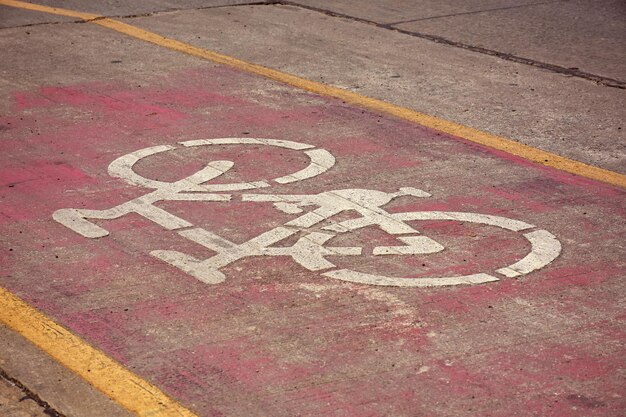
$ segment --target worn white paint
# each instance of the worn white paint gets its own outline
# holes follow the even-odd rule
[[[329,257],[362,255],[362,248],[330,246],[330,242],[337,234],[348,233],[367,226],[375,226],[394,236],[405,245],[380,246],[373,248],[373,256],[401,255],[423,256],[445,250],[444,246],[427,236],[421,235],[410,222],[425,220],[442,220],[473,223],[496,227],[519,233],[536,227],[530,224],[505,217],[475,213],[434,211],[389,213],[383,207],[395,198],[403,196],[430,197],[429,193],[415,188],[405,187],[394,193],[365,189],[351,189],[333,190],[309,195],[287,194],[241,194],[241,200],[249,202],[272,203],[276,209],[298,217],[242,243],[237,243],[197,226],[154,205],[161,201],[194,201],[199,202],[230,201],[232,196],[221,192],[248,190],[267,187],[273,182],[286,184],[312,178],[330,169],[337,161],[328,151],[305,144],[284,140],[253,138],[221,138],[185,141],[177,144],[186,148],[221,145],[243,145],[270,146],[301,151],[310,159],[309,165],[297,172],[274,179],[226,184],[206,184],[233,168],[233,161],[213,161],[196,173],[176,182],[166,182],[145,178],[137,174],[132,167],[144,158],[177,149],[171,145],[149,147],[125,155],[113,161],[109,167],[109,173],[131,184],[154,189],[149,193],[109,209],[99,210],[77,209],[61,209],[52,214],[55,220],[85,237],[96,238],[107,236],[109,231],[89,220],[112,220],[131,213],[139,214],[168,230],[177,230],[179,235],[207,248],[214,254],[206,259],[199,259],[175,250],[152,250],[150,254],[208,284],[218,284],[227,279],[219,269],[250,256],[289,256],[294,262],[311,271],[319,271],[323,276],[349,282],[381,286],[420,287],[484,283],[499,280],[494,275],[483,272],[462,276],[440,277],[395,277],[340,268],[330,261]],[[499,269],[495,272],[508,277],[515,277],[527,274],[549,264],[560,254],[561,245],[555,236],[544,230],[533,230],[522,235],[530,242],[531,252],[513,264]],[[337,222],[331,218],[346,211],[358,213],[358,218]],[[297,234],[297,241],[290,246],[281,246],[280,242]],[[311,206],[312,210],[304,213],[303,207]],[[310,230],[314,226],[321,227],[321,231]]]
[[[445,286],[465,284],[476,284],[494,281],[499,279],[485,273],[481,273],[463,276],[453,277],[436,277],[414,278],[408,278],[390,277],[379,275],[369,274],[348,269],[342,269],[323,273],[322,275],[332,278],[350,282],[373,285],[382,286],[413,287],[422,287]]]
[[[53,218],[60,223],[80,234],[89,238],[97,238],[107,236],[110,232],[86,219],[95,219],[112,220],[131,213],[136,213],[152,221],[169,230],[174,230],[193,226],[189,222],[155,206],[157,202],[167,200],[212,201],[229,201],[232,196],[225,194],[196,194],[191,192],[197,191],[197,186],[203,182],[213,179],[232,167],[232,162],[226,161],[214,161],[198,172],[186,178],[172,183],[162,182],[155,191],[109,209],[99,210],[77,209],[61,209],[53,213]],[[119,162],[114,169],[123,165]],[[126,160],[131,162],[134,157]]]
[[[300,265],[312,271],[325,271],[322,275],[340,280],[373,285],[419,287],[483,283],[499,280],[492,275],[484,273],[447,277],[391,277],[346,269],[330,270],[337,267],[325,257],[331,256],[353,256],[362,254],[361,247],[330,247],[325,244],[336,235],[318,232],[305,232],[309,228],[329,219],[336,214],[350,210],[358,212],[362,217],[333,224],[322,229],[340,233],[346,233],[363,227],[375,225],[397,237],[406,246],[381,246],[373,248],[373,255],[423,255],[443,251],[444,247],[439,243],[426,236],[415,236],[419,233],[404,221],[429,220],[444,220],[468,222],[494,226],[517,232],[535,227],[527,223],[498,216],[459,212],[427,212],[389,213],[380,207],[396,197],[410,192],[420,195],[418,191],[406,189],[397,193],[386,193],[374,190],[346,189],[311,195],[244,194],[241,199],[252,202],[272,202],[281,210],[291,213],[301,214],[301,207],[312,205],[318,208],[257,237],[238,245],[203,229],[182,230],[180,234],[216,252],[216,255],[203,261],[192,259],[181,253],[176,255],[168,250],[165,257],[162,250],[152,254],[177,266],[207,283],[225,279],[218,269],[247,256],[289,256]],[[560,245],[555,237],[542,229],[523,235],[531,242],[531,253],[517,263],[497,271],[503,275],[512,276],[522,275],[544,266],[560,254]],[[272,246],[302,230],[305,234],[296,243],[288,247]]]
[[[476,213],[458,212],[426,211],[422,212],[416,212],[396,213],[391,215],[398,221],[425,220],[447,220],[463,222],[477,223],[494,226],[513,231],[520,231],[535,227],[535,226],[521,221],[503,217]]]
[[[524,234],[531,244],[531,252],[525,257],[519,261],[507,267],[499,269],[495,271],[508,277],[516,277],[527,274],[531,272],[539,269],[547,265],[559,256],[562,246],[556,237],[550,233],[544,230],[538,230]]]
[[[303,152],[310,158],[310,164],[305,168],[295,173],[291,174],[275,179],[274,181],[281,184],[286,184],[314,177],[321,174],[331,168],[335,163],[335,158],[327,151],[323,149],[315,149]]]
[[[390,277],[365,273],[346,269],[327,272],[322,275],[346,281],[388,286],[413,286],[417,287],[430,286],[472,284],[499,280],[494,276],[484,273],[453,277]],[[495,271],[508,277],[514,277],[526,274],[543,267],[553,261],[560,254],[561,246],[556,237],[544,230],[537,230],[523,235],[531,244],[531,252],[521,260],[512,265]],[[456,212],[424,211],[386,214],[399,222],[422,220],[445,220],[475,223],[498,227],[517,232],[536,227],[527,223],[499,216],[487,215],[475,213]],[[421,236],[399,236],[398,239],[404,242],[407,246],[384,246],[374,247],[373,255],[388,255],[421,254],[435,253],[445,249],[442,245],[427,237]],[[381,226],[377,218],[365,215],[359,218],[344,221],[332,226],[333,230],[346,232],[373,225]],[[391,234],[403,234],[393,230],[385,230]]]
[[[352,210],[358,212],[362,217],[358,220],[368,225],[377,225],[390,234],[418,234],[419,232],[403,221],[398,221],[381,207],[397,197],[407,195],[422,197],[429,194],[417,189],[406,187],[395,193],[387,193],[375,190],[359,189],[353,189],[335,190],[313,195],[280,195],[258,194],[245,194],[241,197],[244,201],[265,202],[274,202],[278,209],[292,213],[297,213],[301,211],[301,207],[310,206],[319,207],[285,224],[287,226],[302,228],[309,228],[340,213]],[[344,232],[352,229],[343,226],[344,223],[353,224],[349,222],[337,223],[324,227],[325,231]]]
[[[219,139],[207,139],[179,142],[182,146],[189,147],[215,145],[250,145],[271,146],[295,150],[305,150],[304,154],[308,156],[310,160],[309,164],[305,169],[275,179],[272,181],[282,184],[290,183],[314,177],[323,173],[335,165],[335,158],[327,151],[323,149],[313,149],[312,145],[304,144],[292,141],[271,139],[255,138],[221,138]],[[268,181],[260,181],[252,183],[242,183],[211,185],[205,186],[206,191],[229,191],[268,187]],[[250,184],[257,185],[249,187]]]
[[[310,158],[309,166],[299,171],[272,180],[282,184],[303,180],[314,177],[330,169],[335,163],[335,158],[327,151],[323,149],[316,149],[311,145],[291,141],[259,138],[219,138],[217,139],[204,139],[179,142],[180,146],[187,147],[226,145],[247,145],[270,146],[294,150],[305,150],[304,154]],[[108,172],[111,176],[123,179],[131,184],[156,189],[168,187],[170,183],[142,177],[133,170],[133,166],[140,160],[146,157],[177,149],[171,145],[162,145],[142,149],[123,156],[113,161],[109,166]],[[223,184],[202,185],[198,182],[194,188],[187,191],[202,192],[218,192],[244,190],[269,187],[270,180],[260,180],[258,181]]]
[[[155,180],[147,179],[135,173],[132,168],[138,161],[146,157],[175,149],[175,146],[167,145],[163,145],[146,148],[130,153],[118,158],[111,163],[108,168],[108,172],[111,176],[123,179],[130,184],[142,186],[147,188],[158,189],[168,185],[166,183]]]
[[[188,147],[212,145],[263,145],[279,147],[294,150],[302,150],[315,148],[313,145],[305,144],[286,140],[282,140],[261,138],[255,138],[246,137],[242,138],[228,138],[206,139],[183,141],[178,144]]]
[[[186,271],[204,282],[221,282],[224,278],[219,269],[240,259],[252,256],[290,256],[295,262],[312,271],[325,270],[336,266],[324,258],[325,256],[338,255],[361,255],[361,248],[351,247],[324,247],[324,243],[335,236],[317,232],[314,232],[300,238],[294,245],[287,247],[277,247],[273,245],[297,233],[296,229],[281,227],[277,227],[241,244],[234,243],[204,229],[198,228],[184,230],[179,232],[180,235],[197,243],[217,253],[213,257],[200,261],[185,254],[174,251],[152,251],[151,254]]]

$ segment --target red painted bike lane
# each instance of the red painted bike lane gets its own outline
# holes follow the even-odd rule
[[[624,332],[624,249],[626,206],[622,190],[537,165],[411,124],[223,68],[173,73],[141,86],[102,82],[13,92],[10,115],[0,117],[2,267],[1,284],[201,415],[344,416],[482,415],[603,416],[623,412]]]

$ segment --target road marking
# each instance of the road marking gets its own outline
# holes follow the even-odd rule
[[[405,221],[445,220],[483,224],[517,232],[536,227],[518,220],[476,213],[426,211],[422,212],[389,213],[383,207],[397,197],[408,196],[427,198],[432,195],[424,191],[410,187],[400,188],[399,192],[391,193],[368,189],[351,189],[333,190],[310,195],[242,194],[241,201],[257,203],[272,203],[277,210],[300,216],[240,244],[193,224],[155,205],[160,201],[229,202],[234,195],[216,193],[216,191],[237,191],[269,186],[269,180],[248,183],[206,184],[234,166],[234,162],[225,160],[208,162],[204,168],[186,178],[172,182],[155,181],[142,177],[133,171],[133,166],[142,159],[163,152],[175,150],[176,146],[165,145],[144,148],[115,159],[109,166],[108,173],[133,184],[156,189],[152,192],[105,210],[74,209],[70,208],[57,210],[52,217],[57,221],[86,238],[98,238],[108,236],[107,230],[88,220],[93,219],[113,220],[131,213],[138,214],[168,230],[178,230],[178,235],[215,252],[213,256],[203,260],[175,250],[163,249],[151,250],[150,254],[207,284],[215,285],[223,283],[227,277],[219,270],[246,257],[275,256],[286,256],[310,271],[321,271],[323,276],[348,281],[373,285],[424,287],[430,286],[472,284],[499,280],[484,272],[462,276],[434,277],[390,277],[346,269],[339,270],[327,257],[356,256],[363,254],[362,247],[324,246],[336,236],[368,226],[375,226],[397,238],[404,246],[381,246],[373,248],[373,255],[426,255],[443,251],[446,247],[426,236],[415,236],[420,233]],[[185,147],[220,145],[264,145],[299,150],[310,157],[310,167],[273,181],[281,183],[306,180],[317,176],[332,168],[337,163],[333,155],[323,149],[311,149],[313,145],[273,139],[247,138],[219,138],[178,142]],[[509,277],[518,277],[542,268],[558,257],[562,246],[555,236],[542,229],[522,235],[531,243],[531,252],[517,262],[494,272]],[[346,211],[355,212],[361,216],[337,223],[331,218]],[[298,234],[302,234],[292,246],[273,246],[284,240]],[[302,208],[307,206],[317,206],[306,214]],[[318,225],[327,233],[309,230]],[[289,181],[279,181],[288,176]]]
[[[388,277],[376,275],[345,269],[341,269],[323,274],[326,276],[340,280],[349,282],[382,286],[413,287],[426,287],[471,284],[479,284],[489,282],[498,281],[498,279],[488,274],[481,273],[463,276],[440,278],[422,278],[418,280],[414,280],[402,278]]]
[[[151,417],[198,417],[193,413],[186,409],[165,394],[158,388],[125,368],[120,364],[69,331],[0,286],[0,321],[29,340],[52,357],[124,407],[140,416]]]
[[[13,0],[0,0],[0,5],[53,14],[80,18],[86,22],[93,23],[144,41],[160,46],[258,75],[314,93],[339,99],[354,105],[394,116],[451,135],[523,158],[556,169],[621,187],[626,188],[626,175],[589,165],[482,131],[373,98],[339,88],[327,85],[242,60],[165,37],[125,23],[97,15]]]
[[[561,245],[555,236],[544,230],[538,230],[524,234],[531,244],[532,250],[526,257],[512,265],[495,271],[508,277],[517,277],[542,267],[557,257],[560,253],[561,249]]]

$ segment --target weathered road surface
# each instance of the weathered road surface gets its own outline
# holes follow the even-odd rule
[[[370,24],[290,6],[236,6],[151,14],[166,6],[146,2],[141,10],[81,10],[111,15],[150,14],[123,22],[202,47],[209,47],[208,35],[224,37],[209,48],[307,77],[322,64],[308,53],[380,39],[402,39],[403,47],[390,41],[390,50],[401,51],[417,41],[425,48],[450,48],[422,65],[443,77],[464,77],[477,83],[458,86],[466,95],[454,97],[455,86],[425,104],[409,97],[420,89],[395,86],[382,93],[376,81],[363,86],[370,95],[419,110],[440,104],[451,108],[429,112],[477,127],[492,126],[492,134],[507,132],[507,121],[471,91],[485,91],[483,65],[515,67],[521,83],[544,83],[561,94],[542,93],[537,108],[511,91],[493,90],[508,105],[521,103],[539,123],[532,128],[510,114],[511,138],[609,170],[609,184],[550,167],[391,115],[273,81],[239,68],[223,66],[88,23],[72,23],[73,19],[7,7],[0,36],[2,55],[0,86],[0,244],[3,320],[86,380],[76,378],[44,356],[35,372],[18,353],[21,340],[5,344],[7,374],[51,380],[35,389],[55,410],[66,415],[126,415],[126,409],[142,415],[269,416],[618,416],[626,410],[625,381],[626,192],[616,184],[623,180],[623,141],[583,138],[562,120],[594,120],[585,132],[613,131],[622,139],[624,89],[606,85],[622,76],[614,66],[589,63],[584,74],[603,74],[605,85],[577,74],[570,78],[534,66],[431,42]],[[556,111],[554,119],[537,113],[574,91],[614,105],[600,109]],[[288,44],[310,58],[297,60],[271,19],[279,15],[290,30],[326,27],[317,40],[293,38]],[[395,63],[379,54],[357,50],[366,66],[352,74],[384,74],[396,80]],[[553,123],[572,145],[524,140],[546,123]],[[465,118],[454,107],[474,99],[487,115]],[[436,63],[446,59],[465,65],[444,75]],[[76,400],[67,388],[49,389],[60,374],[66,386],[76,386]],[[259,45],[278,45],[284,65]],[[342,86],[344,73],[330,69],[331,83]],[[374,10],[385,24],[401,20]],[[550,58],[537,53],[527,59],[544,62]],[[263,33],[245,49],[245,38]],[[603,152],[588,156],[589,143]],[[573,67],[561,56],[554,64]],[[399,62],[416,61],[397,52]],[[490,83],[505,75],[495,69]],[[113,404],[92,385],[122,405]]]

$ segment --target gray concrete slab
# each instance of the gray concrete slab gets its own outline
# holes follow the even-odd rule
[[[77,20],[72,18],[62,16],[58,16],[37,12],[27,11],[5,6],[0,6],[0,28],[4,28],[26,26],[50,23],[67,22],[71,22]]]
[[[499,51],[569,68],[574,68],[595,74],[617,79],[622,81],[626,80],[626,3],[620,0],[577,0],[534,5],[522,8],[513,8],[415,21],[398,25],[401,29],[440,36],[455,41]]]
[[[152,14],[176,10],[180,10],[229,6],[250,3],[250,1],[240,0],[154,0],[131,2],[112,0],[89,2],[78,0],[42,0],[35,2],[38,4],[89,13],[93,13],[110,17]],[[78,19],[45,13],[13,8],[14,7],[0,6],[0,28],[18,27],[49,23],[70,22],[78,21]],[[262,4],[263,0],[251,2]]]
[[[0,414],[4,417],[46,417],[45,406],[24,395],[24,391],[12,381],[5,378],[0,372]]]
[[[81,0],[42,0],[36,2],[39,4],[104,15],[109,16],[117,16],[141,14],[146,14],[171,10],[178,10],[198,8],[206,8],[251,3],[260,3],[264,0],[255,1],[237,0],[152,0],[132,1],[110,0],[88,2]]]
[[[170,13],[147,18],[129,19],[128,22],[170,37],[304,77],[342,87],[502,136],[584,162],[620,172],[626,172],[626,137],[623,126],[626,97],[623,90],[601,86],[587,80],[569,77],[457,48],[446,46],[362,23],[336,18],[309,10],[288,6],[253,6]]]
[[[41,85],[42,80],[46,80],[46,86],[65,85],[70,79],[72,83],[88,82],[95,77],[104,77],[111,80],[127,80],[140,85],[142,81],[158,76],[161,71],[189,69],[199,66],[205,67],[211,64],[171,51],[166,51],[138,56],[133,48],[137,42],[117,33],[91,25],[76,24],[4,29],[0,31],[0,44],[3,59],[0,63],[0,84],[5,84],[15,90],[20,88],[28,91]],[[145,45],[152,52],[162,49],[152,45]],[[12,76],[16,70],[20,73],[19,77]],[[77,56],[85,58],[77,60]],[[25,39],[20,42],[15,39]],[[25,32],[30,32],[26,37]]]
[[[62,415],[68,417],[130,417],[131,414],[96,390],[90,385],[34,346],[21,336],[0,324],[0,369],[12,380],[23,386],[26,390],[17,387],[8,380],[0,378],[0,415],[12,417],[33,417]],[[34,398],[29,392],[39,398]]]
[[[487,10],[523,7],[529,4],[546,3],[535,0],[468,0],[464,1],[446,0],[426,0],[418,1],[410,0],[378,1],[368,2],[349,0],[297,0],[290,3],[313,7],[372,21],[383,24],[388,24],[417,19],[424,19],[461,13],[474,13]]]

